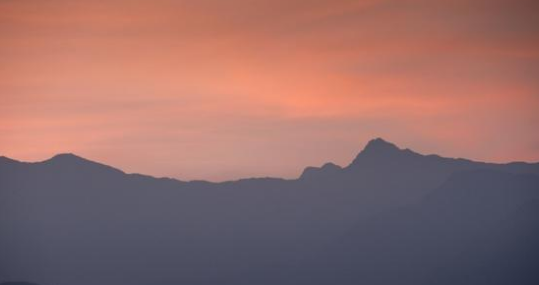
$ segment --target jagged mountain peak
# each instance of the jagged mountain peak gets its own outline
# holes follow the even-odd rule
[[[396,159],[400,157],[415,153],[410,150],[406,149],[401,149],[396,145],[381,138],[376,138],[369,141],[363,150],[358,154],[354,160],[349,166],[353,166],[364,163],[370,164],[382,160],[388,160]]]
[[[342,168],[334,163],[330,162],[326,163],[320,167],[306,167],[300,177],[300,179],[304,179],[326,175],[332,175],[342,170]]]
[[[394,144],[385,140],[381,138],[376,138],[369,141],[363,150],[362,153],[372,153],[376,152],[376,153],[380,152],[397,151],[402,150]]]

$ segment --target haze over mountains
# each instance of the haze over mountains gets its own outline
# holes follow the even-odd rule
[[[61,154],[43,162],[25,163],[0,156],[0,281],[27,281],[50,285],[249,284],[539,284],[539,163],[522,163],[495,164],[421,154],[375,138],[357,156],[350,165],[343,167],[328,163],[320,167],[307,167],[298,179],[256,178],[218,183],[199,181],[190,182],[132,174],[70,154]]]

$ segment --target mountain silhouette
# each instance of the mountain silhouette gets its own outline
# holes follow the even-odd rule
[[[27,163],[0,156],[0,280],[34,280],[39,283],[60,285],[127,284],[445,284],[503,284],[515,279],[517,284],[537,284],[539,279],[531,269],[537,260],[533,254],[538,247],[539,163],[520,163],[497,164],[419,154],[378,138],[370,141],[348,166],[341,167],[329,162],[320,167],[307,167],[298,179],[253,178],[217,183],[202,181],[185,181],[125,173],[118,169],[70,154],[61,154],[43,162]],[[509,256],[514,263],[506,267]]]
[[[402,150],[398,148],[395,144],[388,142],[381,138],[377,138],[368,142],[364,149],[355,159],[350,166],[354,167],[353,166],[358,163],[362,160],[369,159],[391,159],[392,157],[402,155],[403,152],[408,152]]]
[[[366,223],[359,223],[344,235],[338,242],[333,242],[307,269],[317,273],[308,280],[302,280],[297,282],[310,284],[394,284],[535,284],[539,278],[536,266],[539,262],[539,187],[539,177],[535,175],[513,174],[490,170],[478,170],[455,174],[419,203],[390,211],[374,218]]]

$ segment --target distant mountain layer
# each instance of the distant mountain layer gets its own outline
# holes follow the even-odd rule
[[[189,182],[132,174],[70,154],[61,154],[43,162],[25,163],[0,156],[0,281],[27,280],[45,285],[228,284],[509,284],[539,284],[539,173],[539,164],[521,163],[495,164],[420,154],[379,139],[369,142],[349,166],[343,167],[328,163],[320,167],[307,167],[299,179],[256,178],[218,183],[199,181]]]

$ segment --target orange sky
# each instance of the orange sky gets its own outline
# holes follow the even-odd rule
[[[491,161],[527,160],[539,161],[539,8],[537,1],[493,0],[464,1],[402,0],[311,0],[200,0],[194,1],[146,0],[75,1],[67,0],[0,0],[0,155],[28,161],[44,160],[59,152],[70,152],[115,166],[127,171],[189,179],[223,180],[254,176],[297,177],[304,167],[330,161],[347,165],[370,138],[379,137],[422,152]]]

